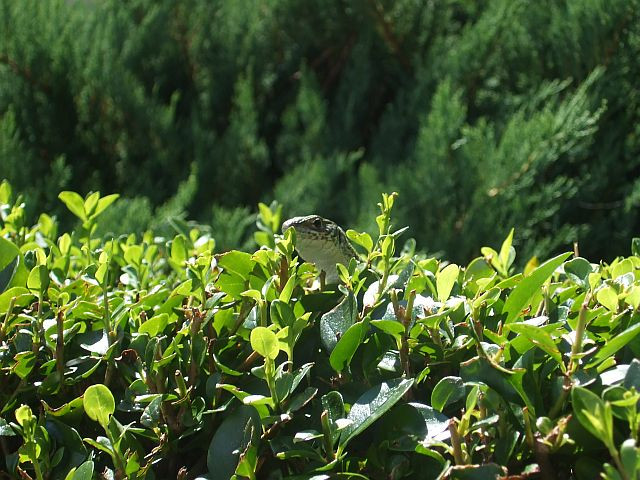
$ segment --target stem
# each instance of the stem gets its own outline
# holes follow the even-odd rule
[[[565,376],[564,379],[563,388],[561,393],[549,412],[549,418],[553,419],[557,417],[560,413],[568,395],[571,389],[571,384],[572,384],[571,380],[569,376]]]
[[[279,407],[279,402],[276,391],[274,376],[274,367],[273,360],[269,358],[265,358],[265,373],[266,379],[268,386],[275,408],[278,409]]]
[[[109,350],[116,340],[116,335],[111,324],[111,318],[109,308],[108,294],[109,272],[109,266],[111,257],[109,256],[102,286],[103,290],[103,300],[105,312],[104,319],[104,326],[107,337]],[[112,354],[107,361],[107,364],[104,380],[104,384],[108,386],[112,377],[114,365],[113,356]]]
[[[535,452],[535,441],[531,426],[531,421],[529,417],[528,407],[523,407],[522,412],[523,412],[523,416],[525,427],[525,438],[528,445],[531,450]]]
[[[456,419],[454,418],[449,421],[449,429],[451,437],[451,441],[454,459],[456,465],[465,465],[461,444],[461,439],[457,429],[456,423]]]
[[[39,288],[38,299],[37,317],[38,333],[39,343],[42,344],[44,343],[44,332],[42,315],[43,313],[43,306],[42,308],[44,294],[43,290]]]
[[[229,336],[233,336],[244,322],[246,318],[247,318],[256,302],[253,300],[247,300],[243,300],[243,301],[237,318],[235,324],[229,333]],[[266,322],[266,315],[264,319]],[[266,325],[260,325],[265,327]]]
[[[36,478],[39,480],[43,480],[44,477],[43,477],[41,469],[39,463],[35,454],[35,442],[33,442],[34,444],[34,448],[33,457],[29,457],[34,467],[35,475],[36,473]]]
[[[571,376],[577,371],[579,364],[578,356],[582,353],[582,342],[586,328],[587,319],[586,318],[588,306],[591,299],[590,291],[586,296],[580,309],[575,332],[575,336],[572,347],[569,364],[567,368],[567,372],[565,378],[562,392],[549,412],[549,417],[553,419],[558,416],[563,407],[572,386]]]
[[[88,227],[87,234],[87,266],[91,264],[92,263],[91,246],[91,234],[93,226],[93,222],[91,222]]]
[[[412,317],[413,306],[416,295],[415,289],[410,292],[403,318],[401,319],[404,327],[404,332],[401,338],[400,357],[404,372],[407,377],[411,377],[411,368],[409,356],[409,347],[408,340]]]
[[[199,365],[196,363],[195,354],[195,346],[196,336],[199,332],[203,320],[203,316],[198,309],[193,314],[193,316],[190,331],[191,340],[190,341],[190,350],[191,362],[189,376],[188,380],[190,385],[194,387],[196,386],[196,381],[199,369]]]
[[[122,459],[120,453],[116,449],[115,445],[116,443],[107,425],[103,426],[103,427],[111,444],[112,450],[113,451],[112,458],[114,462],[116,469],[116,478],[125,478],[125,465]]]
[[[59,310],[56,318],[57,324],[57,328],[56,351],[55,356],[56,362],[56,366],[59,378],[61,388],[65,387],[64,386],[64,340],[63,336],[64,330],[64,314],[62,309]]]
[[[174,373],[174,379],[175,377],[177,387],[179,392],[180,400],[184,399],[187,395],[188,394],[188,390],[183,376],[181,371],[177,369]]]
[[[381,298],[385,290],[387,283],[389,275],[389,259],[385,257],[384,260],[384,269],[383,276],[380,282],[374,305],[377,305]]]
[[[207,299],[205,279],[205,274],[204,269],[201,269],[200,272],[201,295],[202,296],[201,301],[202,308],[204,311],[206,303]]]
[[[15,306],[16,297],[15,296],[11,298],[8,309],[5,316],[4,320],[0,325],[0,342],[4,341],[6,335],[7,327],[10,317]]]
[[[335,459],[335,452],[333,446],[333,442],[330,425],[329,423],[328,412],[327,410],[323,410],[321,417],[321,422],[323,433],[323,440],[325,451],[326,458],[329,463]]]
[[[170,431],[175,433],[179,431],[180,427],[179,423],[175,417],[175,413],[172,405],[167,401],[162,401],[160,408],[164,419]],[[156,393],[164,394],[166,393],[165,382],[166,377],[163,365],[159,366],[156,373],[154,375],[154,385]],[[155,360],[158,361],[162,359],[162,353],[159,344],[155,353]]]
[[[288,262],[287,258],[283,256],[280,262],[280,267],[278,272],[279,280],[278,292],[281,293],[285,286],[288,280]]]
[[[624,480],[631,480],[624,467],[620,459],[620,457],[618,451],[614,448],[610,448],[610,453],[615,463],[619,473],[623,479]]]
[[[579,361],[576,357],[582,353],[582,343],[586,327],[586,318],[588,306],[591,298],[590,292],[585,297],[585,298],[580,310],[576,327],[574,341],[572,347],[568,370],[568,374],[571,375],[576,371],[579,365]]]
[[[245,360],[237,369],[238,371],[243,372],[247,370],[261,357],[259,353],[255,351],[248,356]]]
[[[103,300],[105,311],[104,321],[105,327],[107,331],[108,336],[109,346],[111,346],[113,338],[112,339],[110,334],[114,331],[111,324],[111,319],[109,307],[108,296],[108,288],[107,284],[108,272],[108,268],[106,273],[105,278],[103,286]]]

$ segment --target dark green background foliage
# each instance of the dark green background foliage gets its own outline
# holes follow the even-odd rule
[[[246,219],[257,201],[280,200],[287,215],[316,212],[348,226],[368,229],[380,191],[399,191],[397,223],[408,226],[423,248],[462,262],[470,258],[481,244],[496,244],[513,224],[521,263],[533,254],[549,255],[579,241],[581,251],[592,258],[608,258],[626,252],[630,236],[638,230],[640,126],[640,25],[638,0],[515,1],[313,0],[189,0],[83,1],[1,0],[0,5],[0,177],[9,179],[16,190],[26,193],[33,213],[45,210],[64,214],[55,197],[60,190],[119,192],[130,200],[120,202],[101,226],[119,232],[142,231],[167,214],[185,213],[213,226],[219,246],[246,246]]]

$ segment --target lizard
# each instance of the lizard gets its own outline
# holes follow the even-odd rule
[[[296,233],[296,248],[301,257],[306,261],[314,263],[319,270],[325,274],[325,283],[337,283],[339,279],[336,264],[348,265],[351,258],[358,258],[358,254],[349,241],[344,231],[339,225],[332,221],[317,215],[310,215],[290,218],[283,223],[281,231],[285,232],[292,227]]]

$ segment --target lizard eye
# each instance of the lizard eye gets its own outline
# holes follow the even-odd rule
[[[322,227],[322,223],[321,219],[317,218],[313,221],[313,226],[318,229],[320,229]]]

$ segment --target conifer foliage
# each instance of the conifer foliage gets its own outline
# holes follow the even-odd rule
[[[496,243],[515,224],[522,258],[559,251],[577,241],[588,255],[598,257],[624,253],[638,225],[640,137],[640,96],[636,79],[640,78],[640,1],[632,0],[551,1],[495,0],[488,1],[340,0],[194,0],[78,1],[56,0],[0,0],[0,175],[30,197],[31,214],[44,209],[65,216],[55,196],[60,189],[116,191],[124,194],[110,228],[146,229],[168,212],[188,215],[228,232],[230,218],[245,232],[247,210],[260,201],[280,200],[287,214],[319,213],[354,227],[371,228],[372,208],[381,191],[400,191],[397,215],[424,248],[466,262],[481,244]],[[225,242],[247,245],[247,238],[229,233]],[[118,220],[129,217],[125,228]]]

